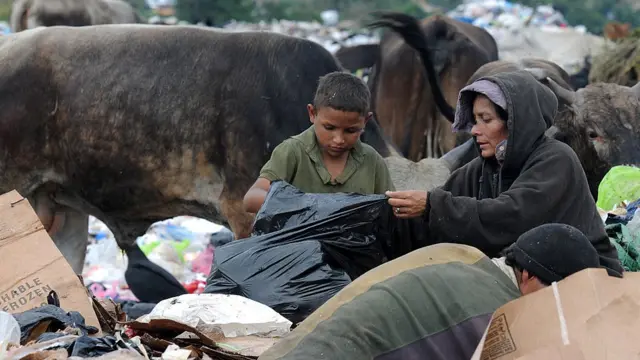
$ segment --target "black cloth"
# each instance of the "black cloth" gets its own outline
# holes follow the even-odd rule
[[[507,266],[515,265],[521,269],[526,270],[547,285],[561,280],[575,273],[588,268],[596,268],[600,267],[599,255],[584,234],[574,227],[566,224],[545,224],[530,230],[521,235],[516,242],[507,248],[505,252]]]
[[[537,226],[547,223],[561,223],[574,226],[586,235],[597,251],[603,266],[621,274],[623,270],[614,247],[608,238],[589,189],[586,177],[577,155],[564,143],[548,138],[544,134],[555,115],[557,107],[557,100],[554,94],[526,71],[515,71],[482,78],[497,83],[506,97],[508,118],[507,122],[508,132],[507,153],[502,167],[493,159],[484,159],[480,156],[454,172],[443,186],[429,192],[425,217],[430,239],[436,242],[462,243],[476,247],[491,257],[497,256],[523,233]]]

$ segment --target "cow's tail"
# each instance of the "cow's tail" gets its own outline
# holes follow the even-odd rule
[[[420,27],[418,20],[409,15],[393,12],[378,12],[378,20],[369,24],[369,27],[376,28],[386,27],[389,28],[402,37],[407,44],[418,52],[423,63],[430,86],[432,90],[435,102],[439,110],[450,122],[454,122],[455,113],[454,108],[448,104],[444,96],[438,75],[428,47],[428,42],[427,38]],[[429,28],[428,32],[436,38],[447,33],[449,27],[443,20],[437,19],[428,24]]]
[[[23,31],[27,29],[27,19],[30,8],[32,5],[33,0],[17,0],[13,2],[10,18],[10,24],[12,32],[18,32]]]

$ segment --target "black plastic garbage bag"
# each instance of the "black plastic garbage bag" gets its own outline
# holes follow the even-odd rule
[[[204,293],[219,293],[240,295],[261,303],[270,307],[294,323],[300,322],[350,282],[349,276],[342,270],[329,265],[319,241],[307,240],[282,245],[261,243],[262,237],[255,237],[244,240],[240,240],[225,246],[218,251]]]
[[[385,195],[363,195],[346,193],[330,194],[306,194],[289,184],[280,181],[272,183],[264,205],[257,215],[254,228],[254,236],[225,245],[216,249],[216,254],[204,293],[220,293],[241,295],[269,306],[295,323],[303,319],[355,278],[386,261],[386,251],[393,252],[393,232],[395,224]]]
[[[254,235],[271,235],[264,238],[270,243],[286,243],[304,240],[317,240],[321,242],[324,251],[353,279],[386,261],[386,253],[393,246],[392,231],[393,221],[390,207],[385,195],[363,195],[354,193],[306,194],[286,182],[278,181],[272,183],[264,204],[256,216],[254,227]]]
[[[118,340],[112,336],[108,336],[100,338],[92,338],[87,336],[83,336],[78,338],[69,349],[69,356],[77,356],[83,358],[97,357],[117,350],[120,348],[128,348],[125,346],[118,346]]]
[[[146,303],[127,300],[123,301],[117,301],[121,306],[122,311],[131,319],[136,319],[142,316],[149,314],[154,308],[157,305],[153,303]]]
[[[113,336],[107,336],[100,338],[93,338],[85,335],[79,337],[72,342],[65,346],[69,356],[75,356],[83,358],[87,358],[98,357],[105,354],[113,352],[119,349],[126,349],[131,347]],[[36,343],[40,343],[66,336],[64,333],[57,333],[49,332],[41,335],[36,341]]]
[[[30,338],[32,331],[41,323],[45,321],[50,321],[48,328],[42,332],[55,332],[70,327],[79,329],[83,335],[91,335],[98,332],[97,328],[85,324],[85,320],[79,312],[74,311],[66,312],[62,309],[53,305],[43,305],[43,306],[13,315],[20,327],[21,333],[21,344],[23,345],[26,340]]]

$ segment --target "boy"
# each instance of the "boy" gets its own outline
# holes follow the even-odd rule
[[[312,125],[305,131],[284,141],[273,150],[271,158],[262,168],[258,179],[245,195],[243,203],[245,211],[256,214],[262,206],[272,181],[281,180],[286,181],[306,193],[321,193],[354,192],[362,194],[382,194],[386,191],[394,189],[389,172],[383,159],[372,147],[360,141],[360,136],[372,114],[368,111],[371,94],[362,80],[351,74],[340,72],[332,72],[320,78],[313,105],[307,105],[309,115]]]

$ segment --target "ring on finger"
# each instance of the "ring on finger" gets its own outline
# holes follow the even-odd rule
[[[398,214],[400,213],[400,208],[396,207],[395,209],[395,213]]]

